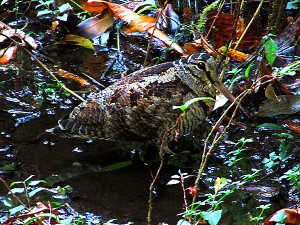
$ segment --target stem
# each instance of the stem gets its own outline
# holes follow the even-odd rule
[[[242,40],[250,26],[258,14],[261,8],[264,1],[265,0],[261,0],[259,5],[257,9],[249,23],[245,29],[243,33],[240,37],[237,43],[234,48],[234,50],[237,49],[238,46]]]

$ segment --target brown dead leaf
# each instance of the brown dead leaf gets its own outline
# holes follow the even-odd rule
[[[265,95],[267,99],[276,101],[280,101],[276,94],[274,89],[272,85],[273,84],[269,84],[266,89],[265,91]]]
[[[300,111],[300,96],[298,95],[279,95],[277,96],[279,100],[280,101],[274,100],[265,100],[259,110],[256,116],[262,117],[278,115],[283,114],[292,114],[296,113]]]
[[[300,133],[300,123],[296,121],[295,122],[289,119],[283,121],[288,125],[290,129],[295,131],[299,133]]]
[[[185,23],[189,23],[191,19],[191,17],[192,11],[190,7],[184,7],[183,10],[183,22]]]
[[[186,50],[186,54],[189,55],[190,55],[200,52],[201,48],[201,45],[194,42],[190,42],[188,43],[182,48]]]
[[[0,63],[4,64],[10,62],[14,56],[18,49],[18,47],[14,46],[15,47],[11,47],[3,49],[0,50]]]
[[[100,15],[90,18],[84,21],[77,26],[78,30],[78,32],[80,35],[81,36],[92,39],[93,38],[99,36],[104,33],[107,29],[113,25],[114,19],[110,10],[109,9],[105,9]]]
[[[226,45],[230,38],[233,28],[234,23],[236,16],[231,14],[222,13],[218,15],[218,16],[214,24],[214,29],[212,29],[209,35],[209,38],[216,48],[219,48]],[[242,41],[238,46],[238,50],[243,51],[248,51],[256,48],[261,41],[261,39],[264,35],[264,31],[261,30],[252,23]],[[239,18],[238,22],[238,26],[235,33],[234,32],[233,41],[237,41],[242,33],[249,22],[245,19]],[[206,30],[208,31],[212,24],[216,12],[212,12],[207,16],[211,18],[206,24]]]

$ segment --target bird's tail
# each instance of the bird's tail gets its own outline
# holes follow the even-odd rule
[[[64,117],[58,121],[58,126],[54,127],[55,128],[47,129],[46,132],[47,132],[64,137],[75,137],[92,138],[99,137],[99,129],[96,129],[94,126],[86,124],[80,124],[75,121],[65,117]]]

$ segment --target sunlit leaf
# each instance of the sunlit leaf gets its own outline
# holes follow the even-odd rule
[[[69,34],[65,36],[60,40],[54,44],[70,44],[80,46],[85,48],[94,50],[94,48],[90,40],[83,37],[78,36],[73,34]]]
[[[152,17],[146,16],[140,16],[132,20],[128,27],[124,29],[124,33],[138,32],[142,32],[147,30],[151,28],[152,27],[154,27],[156,23],[156,19]]]
[[[179,220],[177,223],[177,225],[190,225],[192,224],[187,221],[183,220]]]
[[[219,190],[227,184],[227,179],[225,178],[219,178],[219,176],[216,180],[214,185],[215,193],[216,195],[219,191]]]
[[[277,44],[273,39],[269,38],[267,42],[265,43],[265,47],[266,57],[272,67],[272,65],[276,57],[276,54],[278,50],[278,46]]]
[[[244,53],[243,52],[232,49],[230,49],[226,52],[226,46],[223,46],[217,50],[220,53],[227,52],[226,53],[226,56],[231,58],[232,60],[241,62],[242,61],[246,61],[249,57]]]
[[[34,180],[36,181],[31,181],[27,184],[30,186],[35,186],[41,183],[46,183],[46,181],[42,180]]]
[[[14,188],[10,190],[9,194],[11,193],[15,193],[13,194],[18,193],[23,193],[25,190],[25,188]]]
[[[12,215],[16,213],[21,211],[21,210],[25,209],[25,206],[21,205],[18,206],[11,209],[9,209],[10,215]]]
[[[27,182],[28,181],[36,175],[31,175],[25,179],[24,182]]]
[[[39,187],[34,190],[28,193],[28,196],[31,197],[35,195],[37,193],[41,191],[46,190],[46,188]]]
[[[48,9],[43,9],[45,10],[38,10],[37,17],[44,16],[42,15],[52,14],[52,11]]]
[[[218,211],[205,212],[201,212],[201,213],[203,216],[205,220],[207,220],[210,225],[217,225],[219,221],[221,218],[222,210],[216,210]]]
[[[0,50],[0,63],[4,64],[10,62],[12,60],[18,49],[18,47],[14,46],[15,47],[11,47],[3,49]]]
[[[167,184],[168,185],[174,185],[180,183],[180,181],[178,180],[172,179],[174,180],[170,180]]]

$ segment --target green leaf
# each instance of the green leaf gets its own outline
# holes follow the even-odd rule
[[[46,9],[38,11],[37,17],[45,15],[53,13],[51,12],[53,11]]]
[[[21,211],[21,210],[25,209],[25,206],[21,205],[18,206],[11,209],[9,209],[10,215],[12,215],[16,213]]]
[[[272,67],[272,65],[276,57],[276,54],[278,50],[278,46],[277,44],[273,39],[269,38],[267,42],[265,43],[265,47],[266,57]]]
[[[34,190],[28,193],[28,196],[31,197],[35,195],[37,193],[43,190],[48,190],[45,188],[40,187],[38,188],[37,188]]]
[[[31,181],[27,184],[30,186],[35,186],[41,183],[46,183],[46,181],[42,180],[37,180],[35,181]]]
[[[56,220],[59,224],[60,222],[58,218],[55,214],[49,213],[43,213],[45,214],[41,214],[26,221],[27,222],[23,224],[25,225],[29,225],[30,223],[38,218],[43,217],[51,217],[55,219],[56,219]]]
[[[207,220],[210,225],[217,225],[219,221],[221,218],[221,216],[222,210],[216,210],[218,211],[205,212],[201,212],[205,220]]]
[[[26,178],[24,182],[28,181],[33,177],[36,175],[31,175],[27,178]]]
[[[11,189],[9,193],[23,193],[25,190],[25,188],[15,188]]]
[[[262,124],[261,124],[256,127],[261,128],[262,128],[274,130],[279,130],[279,131],[284,129],[282,128],[284,127],[282,127],[279,125],[278,125],[271,123],[264,123]]]
[[[214,101],[216,100],[210,97],[196,97],[198,98],[194,98],[187,101],[184,105],[178,106],[173,106],[173,109],[180,109],[184,112],[182,114],[184,117],[186,109],[193,103],[194,103],[201,100],[210,100]]]
[[[128,166],[132,165],[132,161],[124,161],[126,162],[121,162],[110,165],[105,167],[100,170],[102,171],[108,171],[120,169]]]
[[[251,67],[254,62],[252,62],[247,68],[245,71],[245,73],[244,77],[247,78],[248,78],[250,70],[251,70]]]
[[[16,170],[15,166],[16,168],[15,164],[10,164],[6,165],[0,168],[3,170],[8,171],[12,171]]]

